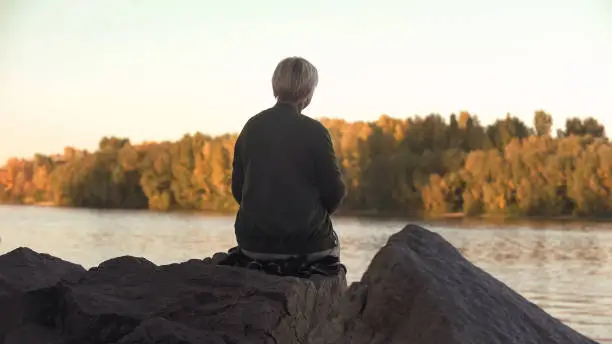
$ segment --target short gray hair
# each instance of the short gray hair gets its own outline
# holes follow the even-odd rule
[[[272,86],[274,95],[279,101],[298,102],[311,98],[318,83],[318,72],[315,66],[305,59],[300,57],[288,57],[279,62],[272,76]]]

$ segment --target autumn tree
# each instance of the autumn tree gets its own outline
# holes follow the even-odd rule
[[[541,110],[535,112],[534,119],[534,126],[535,132],[537,136],[550,136],[553,123],[551,116],[545,112]]]
[[[325,118],[321,120],[330,131],[347,189],[341,211],[352,213],[444,216],[449,214],[511,216],[609,216],[612,212],[612,146],[605,136],[605,128],[594,118],[570,118],[555,138],[551,137],[552,116],[541,110],[534,112],[533,129],[511,114],[484,127],[475,115],[465,111],[447,118],[437,114],[399,119],[382,114],[377,120],[350,122],[340,119]],[[185,135],[175,142],[151,142],[136,144],[126,138],[103,137],[94,153],[67,146],[61,154],[47,156],[38,154],[31,159],[9,159],[0,171],[0,203],[34,204],[47,202],[62,206],[100,208],[148,209],[162,211],[181,209],[195,211],[234,211],[238,208],[231,194],[231,164],[236,135],[230,134],[214,137],[200,133]]]

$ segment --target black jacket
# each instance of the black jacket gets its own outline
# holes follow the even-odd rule
[[[345,195],[345,187],[340,172],[329,132],[321,123],[299,113],[290,104],[278,103],[273,107],[254,116],[246,123],[235,144],[232,179],[232,193],[240,206],[235,223],[235,231],[238,245],[245,250],[261,253],[296,254],[305,254],[333,248],[339,244],[329,216],[337,209]]]

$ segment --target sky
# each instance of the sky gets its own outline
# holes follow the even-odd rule
[[[60,153],[66,145],[94,150],[102,136],[128,137],[134,142],[177,139],[186,133],[203,132],[213,135],[239,131],[249,117],[274,104],[270,78],[277,63],[286,56],[303,56],[317,66],[321,78],[312,103],[303,113],[313,117],[340,117],[349,120],[375,120],[382,114],[398,117],[439,113],[445,116],[465,110],[475,114],[486,124],[511,112],[531,124],[534,111],[541,108],[552,114],[558,128],[568,116],[594,116],[612,129],[612,0],[307,0],[212,0],[0,0],[0,162],[11,156],[29,157],[36,153]]]

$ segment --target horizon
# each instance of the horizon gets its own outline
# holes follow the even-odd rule
[[[241,0],[212,5],[212,1],[182,1],[171,6],[162,1],[128,1],[80,2],[60,0],[50,3],[9,0],[0,6],[0,56],[0,114],[5,131],[0,135],[0,160],[3,164],[11,156],[30,158],[36,153],[49,154],[60,153],[67,146],[94,151],[103,136],[127,137],[133,142],[175,140],[187,133],[213,134],[238,133],[248,118],[274,103],[269,79],[277,62],[285,56],[300,55],[317,65],[322,79],[306,115],[316,118],[340,118],[350,122],[376,120],[384,113],[396,119],[437,113],[447,119],[450,114],[469,111],[487,125],[509,113],[531,126],[534,111],[541,109],[552,115],[555,130],[563,127],[568,117],[593,117],[606,127],[612,127],[612,97],[603,93],[612,88],[612,3],[605,0],[566,1],[540,0],[498,1],[468,0],[458,4],[451,0],[411,1],[382,0],[373,5],[365,1],[312,2],[304,3],[268,0],[256,4]]]

